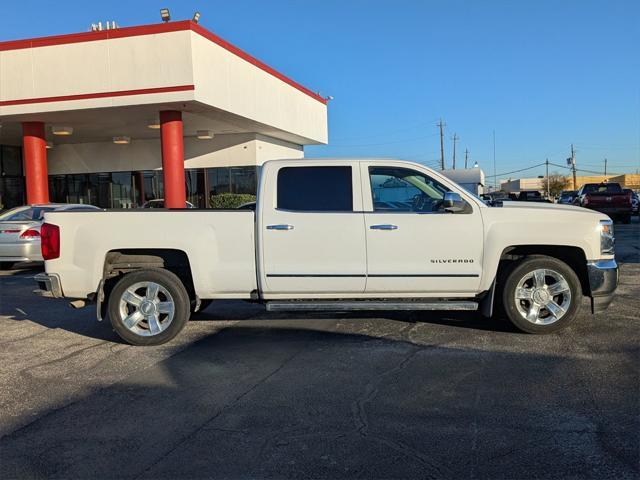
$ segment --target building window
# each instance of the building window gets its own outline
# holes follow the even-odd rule
[[[89,204],[104,208],[138,208],[148,201],[163,198],[163,171],[128,171],[124,172],[58,175],[49,176],[50,198],[52,202]],[[241,205],[254,201],[257,185],[258,168],[254,166],[245,167],[228,167],[205,169],[185,169],[185,187],[187,200],[197,208],[236,208]]]
[[[189,169],[185,171],[186,195],[186,200],[191,203],[197,208],[207,208],[207,199],[205,183],[205,171],[202,169]]]
[[[25,204],[25,185],[24,178],[20,177],[0,177],[0,211],[1,211],[20,206]]]
[[[20,147],[10,146],[0,146],[0,211],[25,204],[25,181],[23,175],[22,151]]]
[[[15,177],[23,175],[23,161],[20,147],[10,146],[0,146],[0,175],[4,177],[7,176],[13,176]]]
[[[207,177],[208,203],[207,208],[220,209],[234,209],[240,206],[248,203],[255,202],[256,198],[258,166],[243,166],[241,167],[224,167],[207,169]]]

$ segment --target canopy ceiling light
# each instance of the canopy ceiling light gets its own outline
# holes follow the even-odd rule
[[[168,8],[161,8],[160,11],[161,18],[163,22],[169,22],[170,20],[170,13]]]
[[[117,136],[113,137],[113,143],[116,144],[129,144],[131,140],[132,139],[128,136]]]
[[[211,139],[215,136],[212,130],[198,130],[196,135],[198,139]]]
[[[46,149],[52,149],[54,146],[53,142],[49,141],[47,141],[46,144]]]
[[[153,129],[159,129],[160,127],[160,123],[158,119],[152,119],[148,121],[147,126],[148,128]]]
[[[52,133],[55,135],[63,136],[67,136],[72,135],[73,131],[73,127],[67,126],[52,126]]]

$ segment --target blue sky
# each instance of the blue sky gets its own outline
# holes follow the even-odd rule
[[[609,172],[630,172],[640,168],[640,1],[555,0],[523,1],[318,0],[152,1],[142,0],[89,2],[75,0],[59,1],[0,1],[0,40],[84,31],[93,22],[115,19],[122,27],[159,22],[159,7],[170,7],[174,20],[189,19],[196,9],[202,13],[200,24],[313,90],[336,98],[329,105],[330,145],[306,148],[307,156],[394,156],[435,166],[439,158],[439,139],[436,123],[441,116],[446,123],[446,164],[451,165],[451,135],[459,135],[457,160],[459,166],[468,147],[471,161],[478,161],[488,175],[493,175],[492,133],[495,129],[497,174],[541,163],[548,157],[554,163],[564,163],[571,143],[576,144],[578,168],[601,172],[605,156],[609,161]],[[544,173],[541,167],[518,175],[527,176]]]

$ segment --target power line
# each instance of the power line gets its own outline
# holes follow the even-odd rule
[[[575,170],[579,172],[591,173],[591,174],[603,176],[603,173],[600,171],[595,171],[583,169],[576,168]],[[568,166],[552,163],[549,164],[560,168],[562,168],[572,170],[572,167],[566,167]],[[623,175],[625,174],[609,172],[606,176],[618,176]]]
[[[368,144],[345,144],[347,145],[341,144],[329,144],[333,147],[347,148],[354,147],[360,147],[379,146],[396,144],[405,143],[422,140],[428,139],[433,137],[438,134],[431,134],[433,135],[422,136],[409,139],[405,139],[387,142],[376,143]]]
[[[524,171],[530,170],[535,168],[540,167],[545,165],[545,162],[532,166],[513,171],[495,174],[496,177],[501,176],[499,177],[505,176]],[[550,165],[554,165],[551,162]]]
[[[401,133],[412,130],[421,129],[435,121],[438,119],[417,123],[409,127],[401,128],[403,129],[386,130],[382,133],[375,134],[361,135],[350,137],[339,137],[332,139],[336,141],[341,141],[364,140],[372,138],[378,138],[388,136],[393,136],[394,134]]]

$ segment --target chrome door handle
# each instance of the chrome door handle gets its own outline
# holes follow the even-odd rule
[[[398,226],[390,224],[383,224],[379,225],[373,225],[369,227],[370,229],[375,230],[397,230]]]
[[[280,224],[276,225],[268,225],[266,228],[269,230],[293,230],[294,228],[294,226],[285,224]]]

